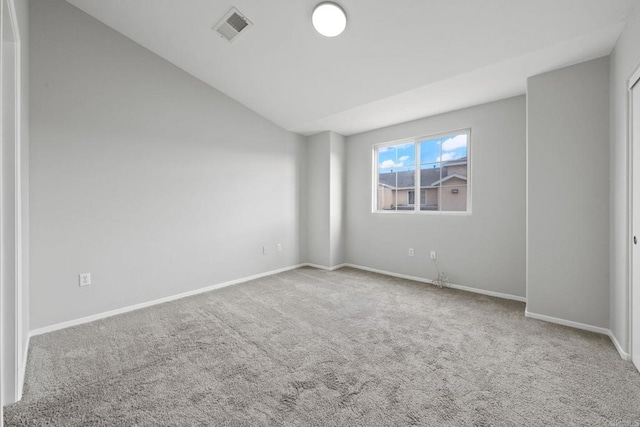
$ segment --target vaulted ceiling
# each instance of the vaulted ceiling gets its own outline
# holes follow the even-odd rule
[[[310,19],[313,8],[321,0],[185,0],[66,0],[131,39],[286,129],[305,134],[331,130],[347,135],[524,93],[527,77],[547,71],[609,54],[624,27],[626,19],[639,0],[339,0],[349,17],[346,31],[337,38],[326,38],[316,33]],[[231,43],[219,37],[212,28],[234,6],[255,24]]]

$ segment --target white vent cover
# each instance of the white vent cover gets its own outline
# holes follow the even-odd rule
[[[247,30],[252,24],[247,18],[236,9],[232,8],[214,28],[220,36],[231,42],[236,39],[239,34]]]

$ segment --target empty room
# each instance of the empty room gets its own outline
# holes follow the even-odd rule
[[[1,147],[0,200],[0,418],[5,426],[640,426],[640,19],[640,0],[378,0],[223,1],[215,0],[0,0],[2,44],[0,50]]]

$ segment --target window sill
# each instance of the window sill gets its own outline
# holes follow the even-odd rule
[[[455,216],[471,216],[472,212],[470,211],[426,211],[404,210],[376,210],[372,211],[373,214],[392,215],[423,215],[430,216],[428,215],[441,216],[446,215]]]

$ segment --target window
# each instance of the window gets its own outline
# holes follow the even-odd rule
[[[408,205],[412,206],[415,205],[415,190],[408,190]],[[421,196],[420,200],[421,200],[424,205],[426,201],[426,189],[422,189],[420,192]]]
[[[399,211],[420,212],[470,212],[470,130],[463,130],[439,135],[429,136],[398,142],[386,143],[374,146],[375,175],[374,180],[374,212],[395,212]]]

